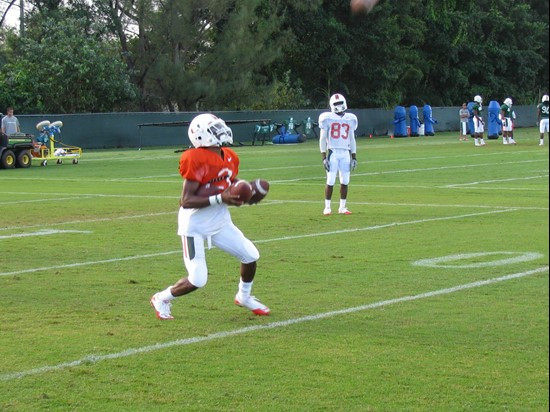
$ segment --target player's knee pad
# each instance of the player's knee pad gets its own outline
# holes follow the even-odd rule
[[[182,236],[183,256],[184,263],[188,273],[188,279],[191,284],[198,288],[204,287],[206,285],[208,277],[208,273],[205,256],[204,244],[204,240],[201,238]]]
[[[200,259],[195,257],[194,259],[184,259],[186,268],[188,273],[188,279],[191,284],[198,288],[202,288],[206,285],[208,278],[208,274],[206,262],[204,258]]]
[[[332,172],[327,172],[327,177],[326,184],[330,186],[334,186],[336,180],[337,172],[335,171],[330,171]]]
[[[228,253],[237,258],[240,262],[245,264],[254,262],[259,259],[259,252],[255,245],[248,239],[244,235],[235,225],[231,224],[226,226],[223,230],[212,237],[213,244],[218,248]]]
[[[241,258],[241,263],[248,264],[248,263],[252,263],[258,260],[259,260],[260,256],[258,249],[256,247],[250,240],[246,239],[246,240],[243,245],[244,247],[244,252],[245,252]]]
[[[343,185],[348,185],[350,181],[350,172],[341,172],[340,175],[340,183]]]

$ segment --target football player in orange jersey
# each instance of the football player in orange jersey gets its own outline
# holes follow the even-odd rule
[[[240,259],[240,281],[234,303],[249,309],[257,315],[269,315],[270,309],[251,295],[252,285],[256,270],[256,263],[259,258],[259,252],[255,246],[233,223],[228,209],[228,205],[239,206],[243,204],[237,196],[231,195],[227,189],[237,179],[239,159],[236,153],[228,147],[222,147],[223,143],[231,144],[233,140],[231,130],[223,120],[211,114],[202,114],[195,117],[190,124],[188,134],[194,148],[185,151],[180,158],[180,173],[184,179],[178,219],[178,234],[182,238],[184,262],[189,275],[166,289],[155,294],[151,299],[151,303],[159,319],[173,319],[171,312],[171,301],[177,297],[187,294],[206,285],[208,276],[207,266],[205,258],[205,241],[210,249],[212,245]]]

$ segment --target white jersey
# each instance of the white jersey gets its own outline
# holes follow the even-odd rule
[[[328,150],[344,149],[349,151],[352,153],[356,153],[356,149],[355,132],[358,126],[358,121],[356,116],[351,113],[344,113],[342,116],[331,112],[323,112],[319,118],[319,127],[321,131],[320,136],[320,148],[321,152],[326,152]]]

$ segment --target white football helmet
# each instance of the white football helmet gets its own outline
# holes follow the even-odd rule
[[[210,113],[205,113],[197,116],[192,120],[189,126],[188,133],[189,138],[194,147],[204,147],[221,146],[224,144],[233,144],[233,139],[232,130],[227,126],[223,120]]]
[[[507,98],[504,100],[504,104],[508,106],[509,107],[511,107],[513,103],[511,98]]]
[[[548,102],[550,99],[548,95],[544,95],[542,98],[542,102]]]
[[[474,98],[474,102],[479,103],[477,104],[481,104],[483,101],[482,97],[480,95],[476,95]]]
[[[344,113],[347,109],[347,105],[346,100],[344,96],[340,94],[336,94],[332,95],[329,102],[331,110],[333,113],[340,114]]]

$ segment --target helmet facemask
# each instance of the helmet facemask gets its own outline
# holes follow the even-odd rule
[[[345,97],[339,94],[334,94],[336,95],[331,96],[329,104],[332,112],[338,114],[343,114],[347,109],[347,105]]]

